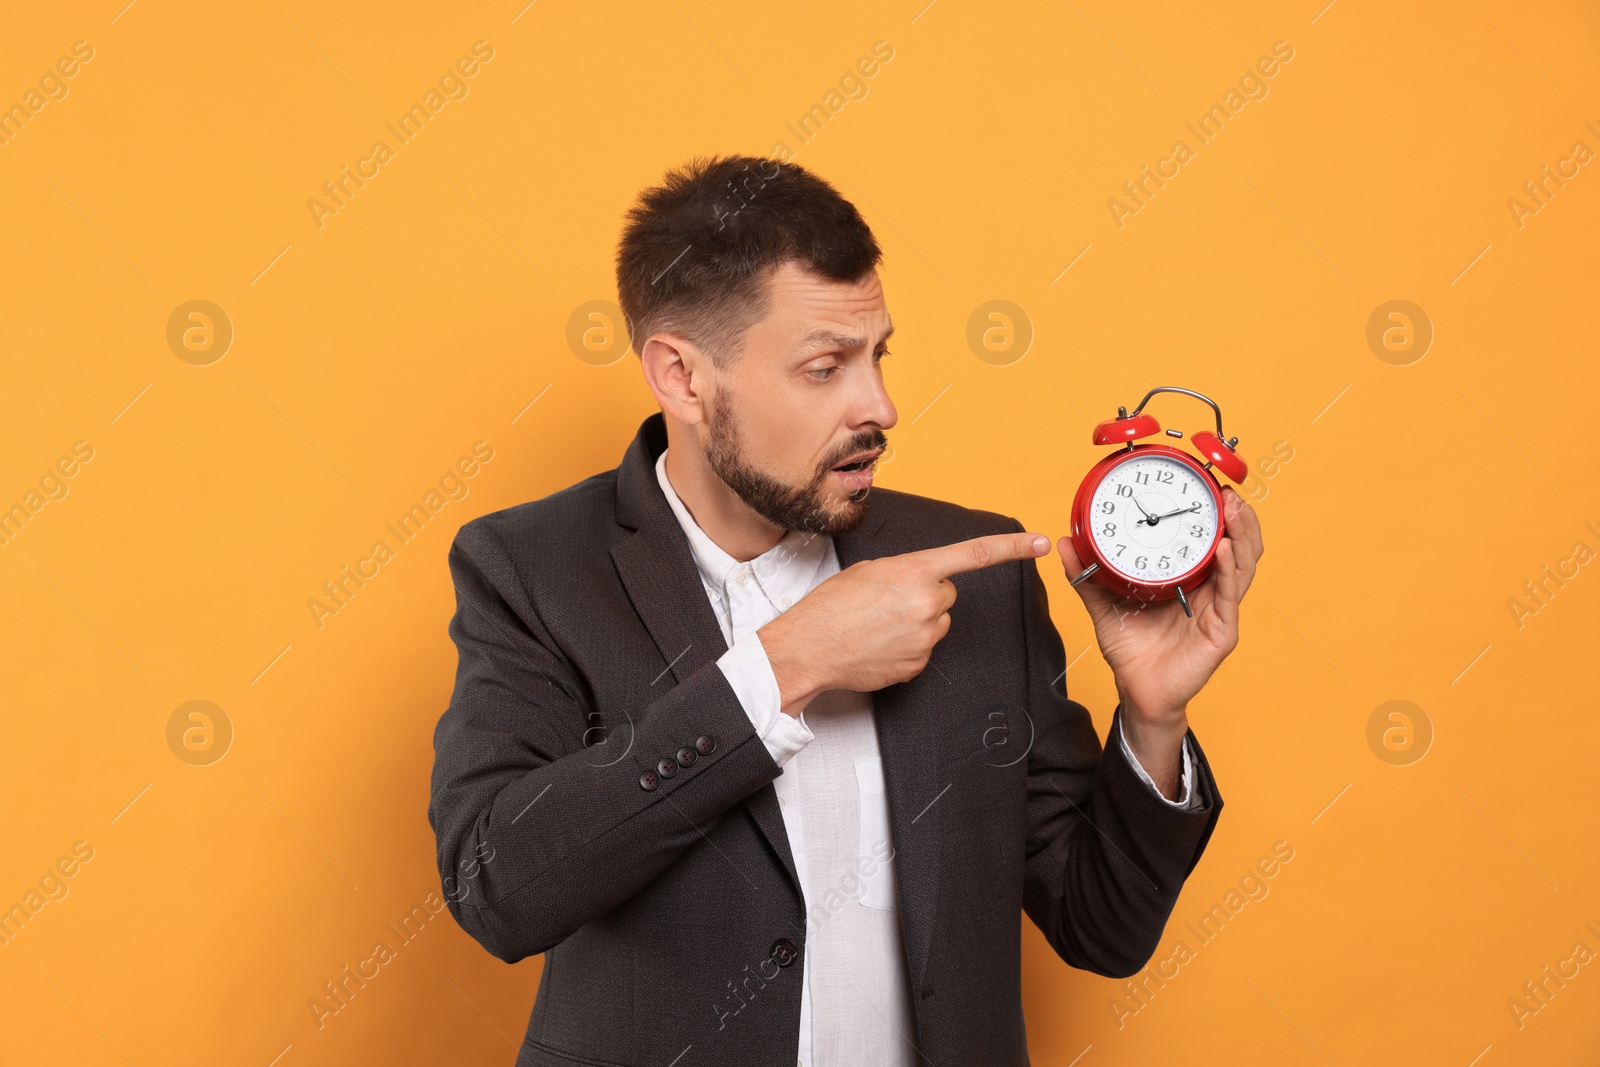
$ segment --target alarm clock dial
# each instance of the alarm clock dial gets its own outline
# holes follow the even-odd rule
[[[1170,457],[1137,455],[1109,470],[1093,493],[1089,511],[1092,535],[1103,557],[1116,572],[1145,583],[1174,582],[1203,563],[1218,532],[1217,499],[1202,475],[1189,466]]]

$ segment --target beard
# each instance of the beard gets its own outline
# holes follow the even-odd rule
[[[887,438],[880,429],[861,433],[825,459],[809,482],[797,487],[786,484],[751,465],[744,453],[733,406],[722,406],[722,391],[710,402],[709,439],[706,456],[710,467],[750,508],[780,529],[828,535],[847,533],[857,528],[866,516],[866,500],[871,487],[845,496],[843,504],[830,510],[826,485],[830,471],[853,455],[884,446]]]

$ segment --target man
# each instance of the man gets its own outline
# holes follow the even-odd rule
[[[1112,977],[1134,974],[1152,954],[1181,887],[1210,835],[1223,802],[1186,719],[1186,706],[1237,641],[1237,608],[1263,548],[1255,514],[1231,489],[1215,576],[1191,594],[1192,620],[1173,602],[1142,607],[1086,582],[1078,586],[1121,697],[1104,754],[1087,710],[1065,695],[1065,658],[1035,561],[1050,543],[1008,517],[870,485],[896,416],[879,366],[892,327],[875,267],[882,253],[858,212],[828,184],[799,167],[744,156],[697,160],[639,197],[620,241],[616,273],[631,340],[661,411],[645,420],[618,467],[539,500],[480,517],[460,529],[449,555],[459,603],[449,629],[461,656],[453,697],[436,730],[430,815],[449,909],[464,929],[505,962],[546,954],[519,1065],[785,1065],[1026,1064],[1018,911],[1025,911],[1066,963]],[[1057,547],[1069,577],[1082,570],[1067,537]]]

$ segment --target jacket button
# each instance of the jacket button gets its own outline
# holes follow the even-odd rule
[[[798,958],[799,952],[798,946],[792,939],[785,937],[774,942],[769,953],[770,957],[782,967],[788,967]]]
[[[678,765],[672,758],[668,757],[660,760],[655,768],[662,778],[669,778],[675,775],[678,769]]]
[[[655,771],[647,770],[639,777],[639,783],[644,790],[655,790],[658,785],[658,777]]]
[[[708,755],[714,751],[715,747],[715,740],[709,735],[702,735],[695,741],[695,747],[700,755]]]
[[[679,749],[676,755],[677,762],[683,767],[690,767],[697,761],[698,755],[693,748],[685,746]]]

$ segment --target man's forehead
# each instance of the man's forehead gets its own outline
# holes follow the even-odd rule
[[[773,273],[769,287],[774,313],[770,318],[786,333],[794,336],[796,345],[807,349],[860,348],[882,341],[893,332],[894,327],[888,313],[881,284],[875,269],[856,282],[835,281],[790,263]]]

